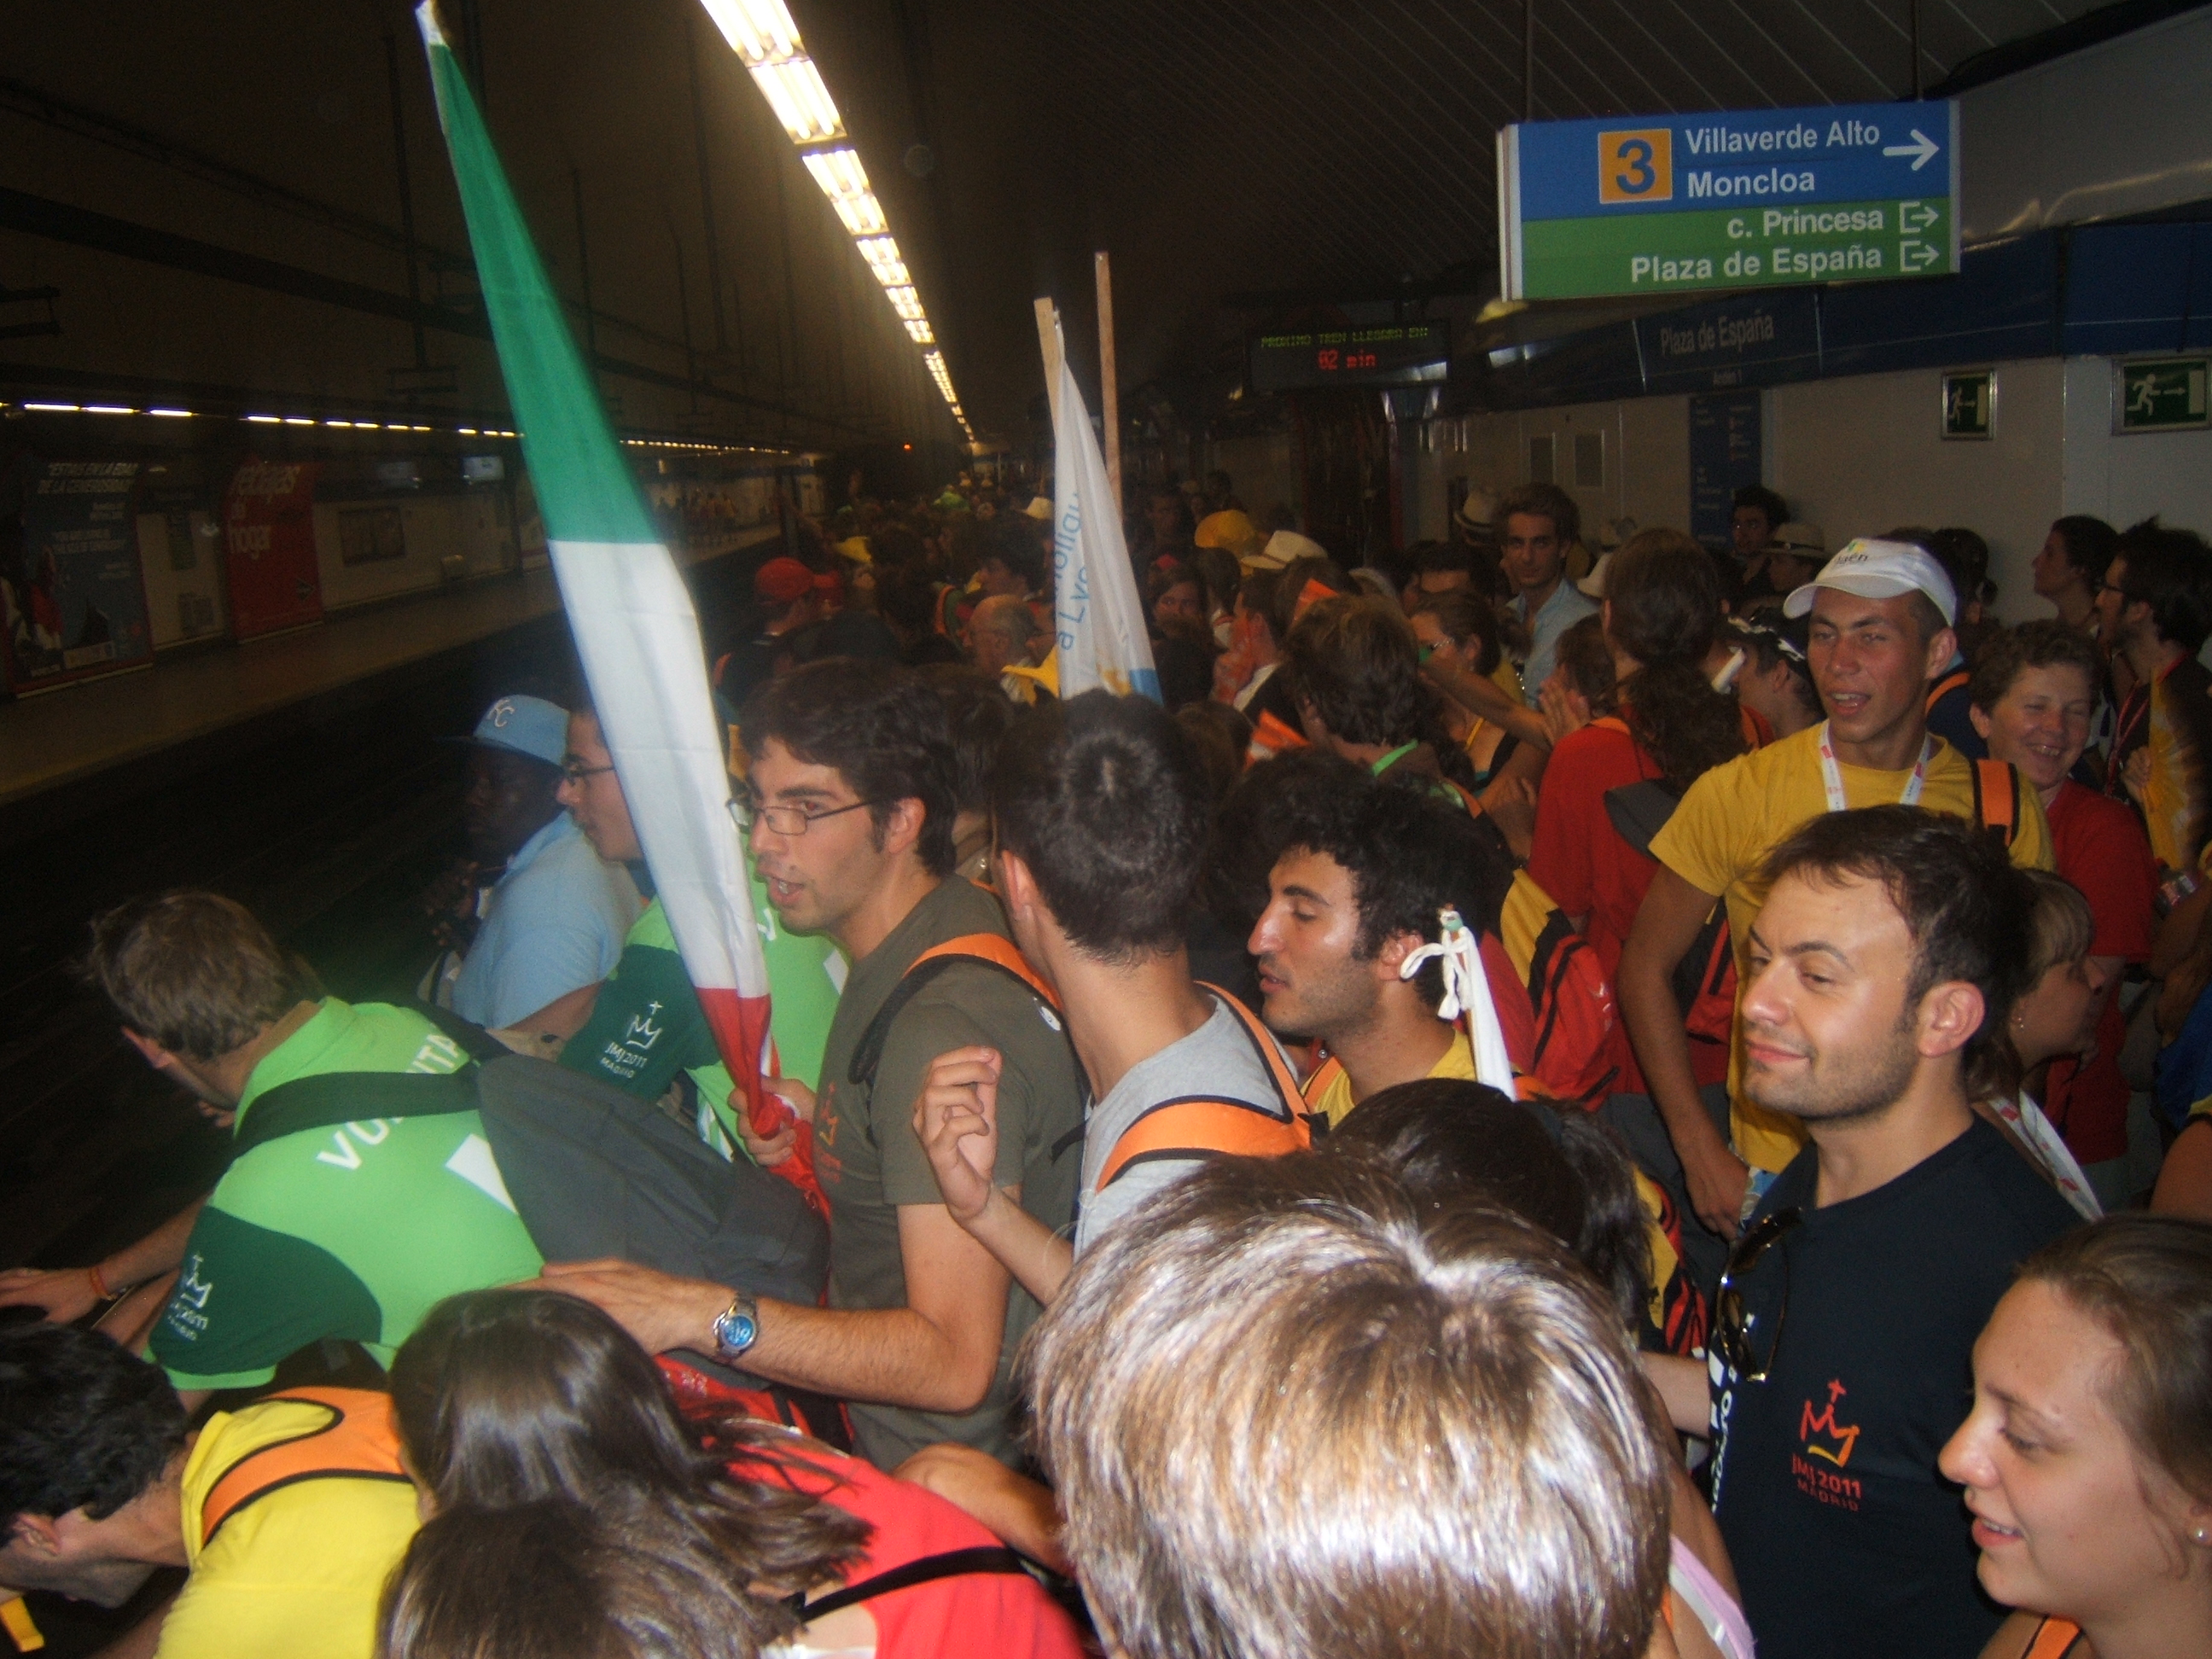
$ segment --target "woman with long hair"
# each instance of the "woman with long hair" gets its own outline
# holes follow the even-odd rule
[[[554,1292],[514,1290],[476,1291],[441,1303],[397,1354],[390,1379],[404,1458],[429,1517],[387,1591],[382,1651],[391,1659],[453,1659],[490,1653],[590,1656],[684,1653],[747,1659],[771,1643],[791,1641],[799,1651],[924,1657],[987,1654],[1071,1659],[1081,1650],[1073,1623],[992,1535],[940,1498],[778,1426],[743,1417],[681,1413],[659,1367],[611,1319],[585,1302]],[[496,1645],[500,1632],[520,1627],[519,1603],[566,1597],[569,1645]],[[498,1547],[484,1542],[489,1516],[501,1516]]]
[[[1973,1410],[1940,1455],[1942,1473],[1966,1488],[1983,1587],[1996,1601],[2018,1608],[1984,1650],[1984,1659],[2176,1659],[2212,1652],[2212,1224],[2126,1212],[2063,1235],[2027,1260],[1975,1346]]]
[[[1723,619],[1718,578],[1705,550],[1676,531],[1653,528],[1636,534],[1613,558],[1601,617],[1615,665],[1617,711],[1562,738],[1553,752],[1540,793],[1529,874],[1580,927],[1610,977],[1617,975],[1623,945],[1657,866],[1647,852],[1650,836],[1699,775],[1753,747],[1754,726],[1731,695],[1713,690],[1704,669]],[[1615,1026],[1611,1059],[1620,1069],[1616,1091],[1640,1092],[1644,1085],[1623,1026]],[[1700,1084],[1725,1077],[1728,1049],[1725,1040],[1692,1044]]]

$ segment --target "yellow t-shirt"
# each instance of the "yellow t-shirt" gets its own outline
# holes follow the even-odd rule
[[[1725,897],[1739,977],[1739,1000],[1730,1063],[1733,1140],[1737,1155],[1753,1167],[1779,1173],[1803,1145],[1804,1131],[1796,1120],[1765,1111],[1746,1098],[1741,1085],[1743,1061],[1741,995],[1749,979],[1746,965],[1751,927],[1767,895],[1758,872],[1771,848],[1827,808],[1818,744],[1825,726],[1818,725],[1710,770],[1695,782],[1651,844],[1651,855],[1700,891]],[[1918,804],[1930,810],[1967,819],[1974,815],[1972,764],[1939,738]],[[2039,798],[2032,789],[2021,788],[2019,822],[2010,851],[2016,866],[2051,869],[2051,841]],[[1911,772],[1863,769],[1838,763],[1846,803],[1851,809],[1897,803],[1909,782]]]
[[[203,1548],[201,1521],[206,1500],[221,1476],[250,1453],[276,1442],[296,1437],[330,1421],[327,1409],[280,1399],[212,1416],[191,1450],[183,1479],[182,1510],[190,1577],[163,1623],[156,1659],[368,1659],[374,1649],[377,1609],[384,1586],[417,1528],[415,1488],[404,1480],[342,1477],[307,1480],[276,1490],[235,1510]]]
[[[1328,1123],[1333,1128],[1354,1108],[1348,1074],[1339,1063],[1331,1066],[1331,1074],[1320,1091],[1308,1097],[1309,1110],[1325,1115]],[[1431,1079],[1476,1081],[1477,1076],[1469,1039],[1463,1030],[1454,1027],[1450,1044],[1428,1075]]]

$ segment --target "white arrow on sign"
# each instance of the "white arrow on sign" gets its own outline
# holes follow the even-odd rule
[[[1903,201],[1899,204],[1899,230],[1909,232],[1923,230],[1936,223],[1941,216],[1934,208],[1917,201]]]
[[[1905,274],[1913,274],[1934,266],[1942,258],[1942,249],[1917,240],[1905,240],[1899,243],[1899,260],[1902,271]]]
[[[1940,145],[1917,129],[1912,129],[1910,133],[1916,143],[1885,147],[1882,153],[1885,156],[1916,156],[1911,170],[1920,171],[1940,150]]]

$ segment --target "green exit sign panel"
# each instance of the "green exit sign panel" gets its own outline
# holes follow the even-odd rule
[[[2194,358],[2126,362],[2118,365],[2118,430],[2131,433],[2205,427],[2208,423],[2208,368],[2212,360]]]
[[[1996,398],[1995,371],[1983,370],[1948,374],[1942,377],[1942,436],[1952,440],[1986,440],[1991,435]]]
[[[1924,103],[1530,124],[1505,128],[1499,139],[1502,283],[1508,299],[1553,299],[1650,295],[1947,275],[1959,270],[1956,104]]]

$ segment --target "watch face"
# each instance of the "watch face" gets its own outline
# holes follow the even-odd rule
[[[748,1349],[757,1339],[757,1326],[755,1319],[735,1310],[727,1311],[716,1320],[714,1328],[718,1344],[725,1352],[736,1353]]]

